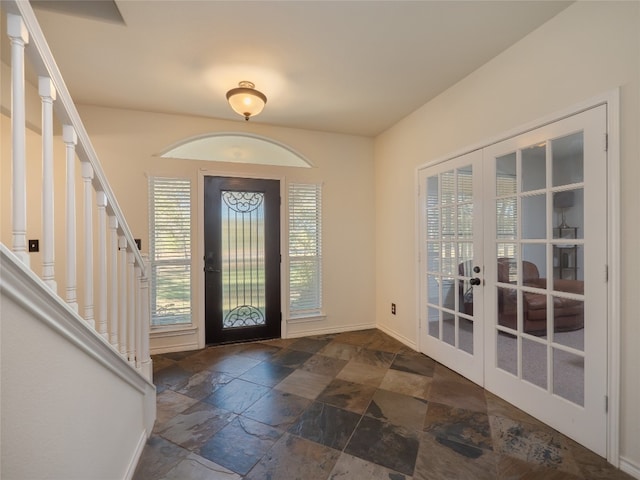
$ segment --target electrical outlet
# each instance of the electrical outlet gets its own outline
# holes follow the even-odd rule
[[[28,241],[28,251],[31,252],[39,252],[39,240],[37,239],[31,239],[29,240]]]
[[[391,305],[391,313],[394,315],[396,315],[396,305],[397,304],[393,303]]]

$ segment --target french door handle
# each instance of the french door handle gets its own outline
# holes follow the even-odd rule
[[[221,271],[222,270],[216,269],[212,266],[205,266],[204,269],[205,272],[208,273],[220,273]]]

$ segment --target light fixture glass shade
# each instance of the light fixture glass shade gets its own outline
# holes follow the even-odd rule
[[[226,97],[232,109],[237,113],[245,117],[245,121],[251,117],[259,114],[263,109],[267,100],[266,96],[261,92],[255,89],[255,87],[253,83],[246,81],[239,82],[239,87],[228,91]]]

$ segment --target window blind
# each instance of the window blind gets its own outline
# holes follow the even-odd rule
[[[291,183],[289,187],[288,197],[289,209],[289,233],[290,303],[289,308],[291,317],[302,317],[320,314],[322,309],[322,273],[321,210],[321,186],[316,184],[299,184]]]
[[[170,325],[191,323],[191,184],[189,179],[150,177],[150,222],[151,305],[152,326]]]

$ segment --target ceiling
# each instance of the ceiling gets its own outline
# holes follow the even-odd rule
[[[37,16],[75,103],[245,121],[230,109],[224,94],[242,80],[250,80],[269,98],[264,112],[250,122],[306,129],[369,136],[375,136],[457,82],[567,7],[572,2],[558,1],[224,1],[159,0],[115,1],[57,1],[35,2]]]

